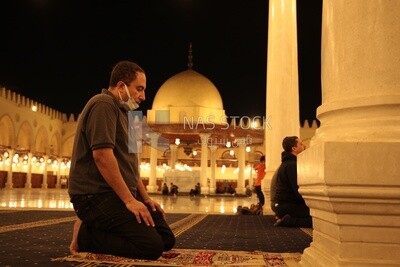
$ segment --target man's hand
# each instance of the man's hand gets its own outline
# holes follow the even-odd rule
[[[148,226],[150,226],[154,227],[155,225],[151,215],[146,206],[141,202],[135,199],[130,201],[126,204],[127,209],[131,211],[135,216],[139,224],[140,222],[141,224],[142,218],[144,223]],[[155,205],[151,206],[153,210],[155,210],[154,206]]]
[[[162,208],[158,202],[156,202],[150,198],[147,199],[143,201],[148,205],[149,205],[153,212],[154,211],[159,210],[162,214],[164,220],[166,220],[166,216],[165,212]]]

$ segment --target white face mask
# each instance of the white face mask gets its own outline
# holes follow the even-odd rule
[[[131,111],[137,109],[139,106],[139,104],[131,97],[127,86],[125,85],[124,85],[126,92],[128,96],[128,100],[127,101],[123,101],[123,100],[120,93],[118,91],[120,98],[120,102],[124,107],[126,111]]]

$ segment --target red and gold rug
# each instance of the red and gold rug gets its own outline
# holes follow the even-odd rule
[[[240,251],[209,250],[187,249],[174,249],[168,252],[164,252],[162,256],[157,261],[144,260],[140,260],[103,254],[91,253],[80,253],[64,257],[52,259],[52,261],[61,261],[59,262],[69,261],[81,263],[77,267],[112,266],[124,267],[133,266],[280,266],[284,267],[298,266],[301,257],[301,253],[272,253],[257,251],[252,252]]]

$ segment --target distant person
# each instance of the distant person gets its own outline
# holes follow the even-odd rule
[[[252,196],[253,191],[250,186],[251,185],[246,185],[245,192],[246,195],[250,197],[251,196]]]
[[[225,192],[225,188],[221,185],[219,186],[218,186],[216,190],[216,194],[224,194]]]
[[[162,190],[162,194],[164,195],[168,195],[169,193],[169,189],[166,183],[163,183]]]
[[[265,168],[265,157],[266,156],[262,155],[259,160],[259,163],[254,166],[254,168],[257,174],[257,177],[255,183],[255,191],[258,198],[259,202],[261,206],[264,206],[265,202],[265,198],[263,193],[262,190],[262,181],[264,178],[266,173]]]
[[[170,195],[178,195],[178,189],[179,187],[171,182],[170,185]]]
[[[235,188],[233,188],[232,184],[229,184],[229,185],[226,190],[226,193],[232,194],[232,195],[236,194],[236,192]]]
[[[159,204],[150,198],[140,177],[137,154],[129,152],[129,112],[137,108],[141,102],[145,100],[146,78],[144,70],[135,63],[128,61],[121,61],[116,64],[112,70],[108,89],[104,89],[88,101],[78,119],[70,167],[68,192],[78,219],[74,224],[70,252],[75,253],[79,251],[110,254],[132,258],[154,260],[159,258],[163,252],[171,249],[175,243],[175,237],[165,219],[165,213]]]
[[[312,218],[310,215],[310,211],[303,198],[298,191],[297,174],[297,155],[306,149],[302,141],[296,136],[288,136],[283,139],[282,145],[284,150],[281,155],[282,159],[282,162],[277,172],[275,191],[275,203],[273,209],[278,218],[274,226],[299,227],[305,227],[312,228]]]
[[[201,187],[199,182],[195,185],[194,189],[191,189],[189,194],[191,195],[189,196],[194,196],[199,195],[201,191]]]

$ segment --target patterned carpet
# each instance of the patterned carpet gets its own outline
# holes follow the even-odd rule
[[[245,251],[208,250],[186,249],[175,249],[165,252],[157,261],[139,260],[103,254],[89,253],[80,253],[76,255],[55,259],[52,260],[57,261],[80,262],[79,267],[93,267],[110,266],[117,267],[140,266],[226,266],[269,266],[282,266],[292,267],[297,266],[301,257],[301,253],[271,253],[256,251],[251,252]]]
[[[141,261],[107,255],[88,253],[80,253],[78,258],[69,255],[68,247],[71,239],[73,222],[76,218],[73,211],[0,211],[0,266],[96,266],[221,266],[296,266],[304,249],[309,246],[312,240],[312,229],[306,229],[273,227],[274,219],[270,216],[211,215],[201,214],[167,214],[167,220],[175,234],[177,238],[176,245],[172,251],[167,252],[157,261]]]

